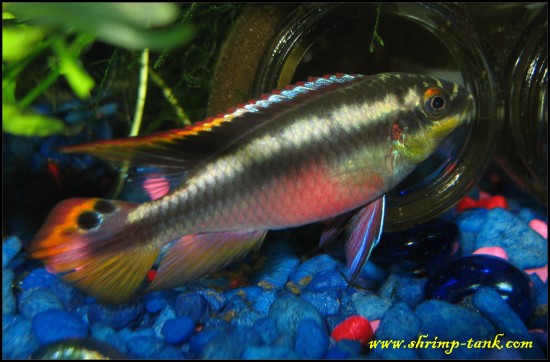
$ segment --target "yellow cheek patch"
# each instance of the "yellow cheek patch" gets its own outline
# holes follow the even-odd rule
[[[395,148],[399,153],[403,157],[410,163],[419,163],[425,160],[433,151],[435,147],[432,139],[423,132],[413,135],[406,135],[402,141],[395,142]]]
[[[445,137],[452,131],[461,124],[461,120],[457,116],[453,116],[439,120],[434,122],[428,127],[427,134],[428,137],[441,138]]]
[[[411,135],[405,135],[402,140],[395,141],[395,148],[399,153],[403,157],[411,163],[418,163],[423,161],[432,154],[440,143],[439,141],[461,124],[461,120],[458,116],[454,116],[435,121],[433,122],[423,130]]]

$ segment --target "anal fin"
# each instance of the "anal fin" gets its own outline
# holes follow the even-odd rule
[[[268,231],[261,230],[259,231],[239,231],[208,233],[184,236],[172,243],[161,262],[157,274],[147,289],[149,291],[171,288],[197,279],[207,274],[220,269],[237,259],[244,256],[253,249],[259,247]]]

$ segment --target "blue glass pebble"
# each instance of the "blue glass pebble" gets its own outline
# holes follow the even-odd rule
[[[194,323],[198,323],[207,312],[209,308],[206,298],[202,295],[195,293],[184,293],[186,294],[181,294],[177,297],[174,308],[177,316],[186,316],[192,319]]]
[[[541,236],[522,221],[507,210],[500,208],[496,208],[489,211],[487,218],[476,239],[476,248],[495,246],[500,246],[505,250],[510,259],[510,262],[519,268],[524,269],[541,267],[548,263],[548,241]]]
[[[493,288],[489,287],[481,287],[474,295],[472,301],[473,305],[496,326],[498,331],[503,333],[508,338],[515,341],[533,341],[527,328],[519,317]],[[521,349],[518,351],[525,359],[543,358],[543,355],[538,346],[534,345],[533,348]]]
[[[415,313],[421,324],[420,334],[415,341],[415,349],[421,358],[436,359],[445,359],[450,357],[444,352],[449,349],[441,348],[420,348],[419,342],[434,341],[436,336],[439,341],[457,341],[466,343],[470,339],[477,341],[494,339],[496,331],[490,322],[480,314],[469,308],[458,306],[437,300],[427,300],[422,303],[416,308]],[[485,349],[466,348],[455,348],[452,352],[452,358],[459,359],[484,358]]]
[[[300,358],[311,359],[317,359],[322,357],[325,353],[329,344],[329,337],[323,328],[315,321],[311,319],[303,319],[300,323],[296,331],[295,350]]]
[[[63,309],[63,305],[55,295],[49,291],[41,288],[35,288],[24,291],[19,297],[19,310],[22,315],[30,319],[31,319],[36,315],[47,310],[54,309]]]
[[[282,293],[270,306],[268,315],[276,322],[279,332],[284,335],[294,335],[296,329],[301,321],[308,318],[313,319],[320,326],[324,325],[323,319],[319,312],[309,303],[289,293]]]
[[[32,320],[32,330],[36,338],[40,345],[44,345],[64,340],[71,339],[85,338],[88,334],[88,328],[82,319],[73,313],[58,309],[51,309],[36,315]]]
[[[392,232],[384,233],[377,247],[374,249],[372,258],[377,263],[384,265],[392,265],[396,270],[408,272],[421,273],[438,266],[442,264],[454,256],[458,249],[459,234],[457,225],[454,222],[437,219],[431,222],[398,232]]]
[[[162,333],[165,337],[165,341],[171,344],[178,344],[182,343],[186,341],[191,337],[194,332],[195,327],[195,323],[190,317],[183,316],[167,321],[162,328]]]
[[[2,316],[16,313],[16,303],[12,288],[12,283],[14,278],[14,274],[12,270],[8,269],[2,269]]]
[[[486,255],[471,255],[455,259],[434,271],[429,277],[425,286],[425,299],[435,298],[453,303],[467,302],[467,298],[472,296],[481,286],[488,286],[494,288],[523,321],[527,322],[533,313],[534,292],[532,286],[532,282],[527,275],[503,259]]]

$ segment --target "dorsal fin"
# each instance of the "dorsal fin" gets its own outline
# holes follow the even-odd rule
[[[83,153],[97,156],[119,167],[125,165],[135,169],[151,167],[156,167],[166,174],[174,175],[196,166],[213,155],[221,151],[251,132],[269,122],[277,116],[294,108],[302,103],[326,93],[334,89],[342,87],[360,80],[364,76],[356,75],[337,74],[311,79],[292,86],[288,86],[283,90],[276,90],[271,93],[262,95],[259,99],[251,100],[227,111],[227,113],[208,118],[203,121],[181,129],[160,132],[145,136],[132,137],[121,139],[99,141],[64,147],[62,151],[68,153]]]

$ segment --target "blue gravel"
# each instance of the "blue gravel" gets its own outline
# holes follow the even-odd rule
[[[3,316],[2,319],[2,357],[6,359],[27,359],[39,346],[37,339],[32,331],[32,324],[30,320],[21,316]]]
[[[2,268],[6,268],[11,260],[14,258],[21,249],[22,245],[20,239],[14,236],[11,236],[2,241]]]
[[[506,250],[511,262],[521,269],[541,267],[547,263],[548,251],[548,242],[526,224],[519,219],[510,212],[500,208],[496,208],[488,211],[487,218],[476,239],[476,247],[499,246]]]
[[[196,293],[184,293],[186,294],[181,294],[177,297],[174,308],[177,316],[186,316],[192,319],[194,323],[198,323],[209,310],[208,302],[204,296]]]
[[[267,345],[271,344],[276,340],[279,335],[276,323],[273,319],[268,317],[263,318],[259,319],[255,322],[253,326],[256,331],[260,337],[261,343]]]
[[[320,313],[309,303],[289,293],[283,293],[274,301],[269,310],[269,317],[275,320],[278,329],[281,334],[294,335],[300,322],[308,318],[312,319],[320,326],[324,326],[324,321]]]
[[[405,344],[409,344],[411,341],[416,339],[420,331],[421,323],[419,319],[407,304],[402,302],[395,305],[387,311],[382,319],[376,332],[376,339],[382,341],[387,341],[392,340],[401,341]],[[420,357],[416,349],[412,348],[391,348],[375,347],[373,350],[373,357],[381,359],[419,359]],[[394,327],[399,325],[399,328]]]
[[[350,340],[342,340],[337,342],[335,346],[328,351],[324,357],[324,358],[329,359],[357,359],[360,355],[362,348],[359,342]]]
[[[63,309],[63,305],[56,295],[47,290],[39,288],[33,288],[23,292],[20,297],[19,308],[19,312],[24,316],[31,319],[36,315],[42,312],[52,309]]]
[[[236,359],[240,358],[245,346],[249,346],[260,345],[260,338],[254,329],[250,328],[236,327],[236,328],[225,331],[211,339],[205,346],[201,354],[201,358],[208,359]]]
[[[176,315],[173,309],[168,305],[163,308],[163,309],[158,315],[152,327],[155,332],[155,335],[160,338],[164,337],[163,336],[163,329],[166,322],[172,320],[176,318]]]
[[[319,359],[324,355],[329,343],[329,338],[324,329],[314,320],[309,318],[301,321],[296,331],[295,350],[300,358],[311,359]]]
[[[443,341],[457,341],[461,343],[466,343],[470,339],[475,341],[488,340],[493,340],[496,332],[491,323],[480,314],[471,309],[436,300],[427,300],[419,305],[415,312],[417,317],[421,322],[420,334],[417,340],[416,346],[421,346],[420,342],[432,341],[436,338]],[[455,348],[452,352],[453,358],[465,359],[478,358],[484,358],[487,349],[475,348]],[[439,359],[444,359],[449,355],[444,352],[451,349],[439,348],[425,348],[417,348],[420,358]]]
[[[326,291],[317,293],[305,292],[301,294],[301,298],[308,302],[312,305],[319,311],[321,315],[325,316],[337,314],[340,308],[339,293],[334,290],[330,290]]]
[[[2,315],[10,315],[16,313],[16,302],[15,297],[12,290],[12,283],[14,278],[14,274],[12,270],[8,269],[2,269]]]
[[[144,305],[146,310],[150,313],[155,313],[161,310],[168,305],[168,299],[166,295],[166,292],[162,291],[158,291],[156,292],[148,293],[143,296]]]
[[[495,290],[489,287],[481,287],[474,295],[472,302],[475,307],[485,316],[490,320],[497,329],[497,331],[502,333],[508,338],[514,341],[532,341],[531,335],[519,316],[514,311],[502,298]],[[544,357],[537,345],[532,348],[520,349],[517,351],[525,358],[531,359]]]
[[[321,253],[307,260],[290,241],[290,237],[281,233],[275,238],[268,238],[257,259],[249,258],[252,271],[243,278],[249,285],[231,288],[225,275],[214,275],[195,283],[171,290],[140,295],[123,305],[103,305],[48,272],[35,261],[25,262],[25,237],[5,237],[3,242],[3,359],[26,359],[41,346],[70,338],[91,339],[111,346],[129,359],[355,359],[542,358],[547,347],[548,285],[535,274],[531,275],[536,300],[534,316],[524,324],[493,289],[480,288],[475,295],[459,306],[436,300],[424,300],[423,290],[427,279],[422,276],[395,273],[370,261],[351,286],[345,280],[345,259]],[[534,218],[546,220],[544,215],[519,206],[508,210],[473,209],[458,213],[450,212],[444,217],[457,222],[461,232],[461,248],[463,256],[483,245],[502,245],[516,265],[529,267],[547,263],[547,242],[528,228],[527,223]],[[337,342],[330,337],[334,328],[351,315],[360,315],[370,320],[381,320],[373,342],[402,340],[406,343],[440,341],[493,340],[498,333],[504,333],[501,343],[511,340],[533,341],[534,347],[529,349],[454,348],[451,354],[445,354],[445,348],[385,348],[372,344],[363,347],[356,341],[344,340]],[[538,328],[543,332],[528,332]]]
[[[426,278],[422,278],[402,277],[397,283],[396,287],[396,291],[395,295],[397,300],[401,301],[406,303],[409,307],[414,308],[423,301],[424,297],[424,287],[426,282]]]
[[[162,334],[164,335],[166,343],[174,344],[178,344],[182,343],[186,341],[190,338],[194,331],[195,325],[194,321],[190,317],[183,316],[167,321],[162,328]]]
[[[300,357],[293,351],[294,350],[285,347],[277,346],[246,346],[242,353],[242,358],[245,359],[263,360],[268,359],[290,359],[294,360]]]
[[[77,339],[87,337],[88,333],[88,327],[83,320],[73,313],[58,309],[50,309],[34,316],[32,320],[32,330],[39,344],[44,345],[69,339]]]
[[[300,264],[300,259],[292,253],[292,249],[286,240],[279,240],[276,242],[267,243],[265,250],[266,263],[258,274],[252,277],[252,281],[259,286],[266,289],[280,288],[285,285],[296,267]]]
[[[96,323],[91,326],[90,331],[91,334],[94,339],[107,343],[112,346],[118,351],[123,354],[127,354],[128,350],[125,339],[122,335],[116,332],[112,327],[100,323]]]
[[[316,274],[322,271],[330,271],[335,269],[341,263],[330,256],[326,254],[319,254],[305,261],[299,265],[289,279],[289,283],[294,286],[301,288],[308,284],[314,276]]]
[[[358,292],[352,296],[353,303],[358,314],[370,321],[376,320],[381,318],[391,306],[391,301],[387,299],[381,297],[376,294],[368,292]]]
[[[107,306],[97,303],[95,303],[90,306],[88,313],[88,318],[90,323],[102,323],[110,326],[116,329],[121,329],[131,325],[133,321],[137,319],[140,314],[144,309],[143,304],[139,303],[128,304],[120,306]]]

